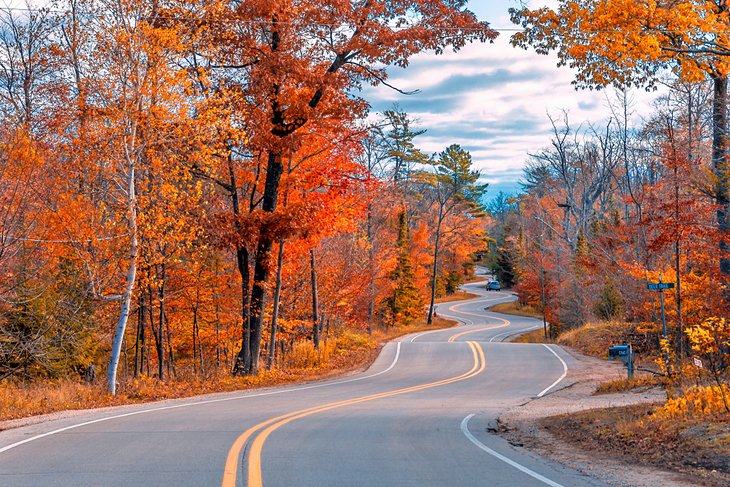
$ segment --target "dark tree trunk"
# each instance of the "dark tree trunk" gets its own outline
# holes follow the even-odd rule
[[[435,238],[433,269],[431,283],[431,290],[430,303],[427,320],[427,324],[432,324],[434,312],[436,288],[437,276],[437,266],[439,250],[441,225],[443,218],[442,212],[440,209]]]
[[[284,249],[285,241],[282,239],[279,244],[279,248],[277,262],[276,287],[274,297],[272,319],[270,333],[270,337],[268,363],[268,368],[270,369],[274,366],[276,351],[276,336],[278,327],[279,307],[282,283],[282,276],[284,256]]]
[[[254,279],[251,297],[251,340],[250,344],[251,360],[247,373],[254,374],[258,372],[263,321],[267,295],[266,290],[266,285],[271,274],[271,262],[270,255],[273,244],[276,238],[271,227],[263,226],[260,233],[256,253],[254,269]],[[283,171],[282,155],[280,150],[273,150],[269,152],[265,184],[262,205],[262,209],[268,213],[273,213],[277,206],[279,184]]]
[[[318,293],[315,252],[313,247],[310,251],[310,261],[311,281],[312,303],[313,334],[313,343],[315,349],[319,349],[320,343],[320,331]]]
[[[137,333],[135,345],[134,371],[133,376],[134,378],[138,378],[142,370],[143,363],[145,339],[144,332],[144,305],[143,296],[140,296],[139,301],[138,314]]]
[[[148,313],[150,321],[150,327],[152,331],[155,343],[155,349],[158,361],[158,379],[163,380],[164,349],[163,340],[164,338],[161,332],[161,328],[157,327],[154,319],[153,292],[151,285],[148,285],[149,308],[150,312]]]
[[[720,249],[721,247],[720,269],[726,280],[730,277],[730,259],[726,255],[730,247],[727,241],[727,234],[730,229],[730,221],[728,217],[728,203],[730,203],[729,176],[727,157],[727,135],[728,125],[727,110],[728,96],[727,75],[714,74],[712,77],[714,85],[713,110],[713,128],[712,159],[713,171],[716,178],[715,199],[718,206],[717,214],[718,226],[721,236]]]
[[[158,295],[159,299],[158,331],[160,339],[158,342],[158,357],[160,357],[158,371],[160,380],[163,379],[164,348],[165,324],[165,267],[163,263],[161,273],[161,282]],[[167,368],[169,374],[170,366],[168,362]]]
[[[251,361],[251,351],[250,347],[251,341],[251,326],[250,307],[251,301],[249,252],[247,248],[243,247],[237,250],[237,266],[241,279],[241,309],[242,331],[242,346],[237,356],[233,372],[235,376],[244,373],[249,370]]]
[[[236,253],[236,259],[237,267],[241,280],[241,315],[242,337],[241,348],[236,357],[232,372],[235,376],[245,373],[249,370],[251,361],[251,352],[250,348],[251,338],[251,321],[250,308],[251,300],[250,277],[250,254],[248,249],[245,245],[239,244]],[[233,161],[233,156],[231,151],[228,156],[229,186],[231,201],[235,218],[235,227],[238,232],[242,231],[239,219],[241,212],[237,183]]]
[[[197,374],[198,370],[197,362],[198,358],[198,342],[199,338],[198,319],[198,307],[196,302],[196,306],[193,307],[193,326],[192,335],[193,363],[194,373]]]
[[[677,349],[680,360],[684,355],[684,330],[682,312],[681,273],[681,230],[679,222],[680,214],[680,186],[677,161],[675,161],[674,171],[675,223],[675,263],[675,272],[676,276],[675,289],[677,320]]]
[[[169,326],[169,322],[166,318],[166,315],[163,316],[167,336],[168,356],[168,376],[176,377],[176,369],[175,358],[172,343],[172,337],[171,330]]]
[[[216,301],[215,308],[215,336],[216,338],[215,357],[216,374],[221,364],[221,356],[220,333],[220,312],[219,305]]]

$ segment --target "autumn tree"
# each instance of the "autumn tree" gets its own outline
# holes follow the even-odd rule
[[[273,366],[277,350],[299,346],[311,347],[343,330],[364,330],[367,322],[404,323],[422,314],[431,270],[437,271],[437,287],[455,288],[469,271],[471,253],[481,245],[482,223],[462,208],[440,215],[429,198],[445,186],[425,186],[413,176],[429,160],[417,146],[417,136],[424,132],[409,115],[394,107],[371,131],[363,127],[368,105],[356,92],[365,83],[387,85],[388,66],[406,67],[411,56],[424,51],[458,50],[470,41],[489,41],[497,34],[466,9],[466,3],[445,0],[305,3],[286,0],[243,2],[177,2],[61,0],[51,8],[0,9],[0,116],[5,123],[0,132],[0,377],[59,377],[76,373],[93,379],[95,367],[107,362],[107,382],[112,395],[129,378],[165,380],[206,377],[221,370],[255,374],[263,352]],[[268,303],[273,269],[278,271],[274,306]],[[432,267],[434,235],[439,241]],[[269,337],[263,326],[271,318]]]
[[[119,305],[107,375],[110,393],[116,393],[117,372],[129,317],[133,306],[142,246],[156,237],[155,231],[169,232],[170,221],[163,222],[153,231],[151,221],[162,215],[151,212],[151,205],[144,203],[140,207],[140,180],[144,176],[153,178],[160,174],[179,176],[181,152],[172,148],[191,135],[185,122],[191,112],[185,99],[181,73],[170,61],[179,50],[176,29],[155,25],[159,6],[153,2],[118,2],[113,4],[83,5],[87,10],[80,14],[72,10],[99,34],[85,44],[74,43],[69,25],[64,23],[64,32],[69,35],[61,58],[65,73],[79,74],[62,78],[67,82],[62,94],[71,107],[55,106],[58,141],[54,162],[59,170],[58,185],[60,191],[54,204],[63,211],[52,211],[51,227],[70,236],[66,251],[81,263],[86,272],[89,293],[100,302],[108,301]],[[149,190],[161,189],[171,201],[181,202],[169,181]]]
[[[410,239],[399,235],[403,229],[402,224],[411,227],[416,212],[415,203],[421,197],[412,179],[413,173],[430,159],[418,146],[417,137],[427,132],[419,127],[411,115],[395,106],[383,114],[361,139],[362,149],[358,159],[368,175],[367,183],[364,187],[363,197],[367,200],[367,217],[365,222],[365,232],[369,247],[368,256],[369,261],[368,272],[370,277],[368,313],[369,328],[371,332],[377,308],[387,301],[393,313],[392,298],[394,287],[404,287],[401,272],[396,267],[405,265],[403,250],[407,250],[410,261]],[[394,251],[393,241],[400,242]],[[400,221],[404,215],[405,221]]]
[[[706,320],[686,330],[692,349],[704,359],[717,385],[726,412],[730,412],[730,399],[727,394],[727,386],[722,379],[722,372],[728,368],[728,347],[730,347],[730,326],[726,318],[708,317]]]
[[[411,55],[427,50],[441,52],[448,47],[458,49],[471,40],[487,41],[497,35],[460,3],[433,0],[395,4],[381,0],[357,5],[339,2],[303,4],[283,0],[240,4],[212,2],[202,12],[180,5],[181,16],[201,20],[192,26],[203,25],[210,33],[210,48],[206,53],[211,65],[241,69],[239,88],[245,93],[240,108],[249,112],[252,123],[249,144],[253,150],[265,153],[265,178],[260,208],[267,215],[277,211],[281,178],[286,166],[286,156],[300,145],[299,134],[305,125],[316,126],[329,120],[351,120],[364,113],[366,103],[350,94],[363,83],[381,83],[386,79],[385,65],[406,66]],[[262,224],[256,245],[251,304],[250,363],[237,366],[238,372],[255,373],[258,369],[268,282],[273,269],[271,251],[276,240],[273,223]]]
[[[523,47],[533,46],[539,54],[557,50],[561,65],[569,65],[578,70],[575,83],[578,87],[599,88],[612,84],[622,87],[637,86],[654,86],[663,71],[672,71],[684,80],[697,82],[708,76],[712,80],[714,88],[712,119],[713,124],[712,163],[715,179],[714,197],[719,208],[717,212],[717,225],[724,235],[730,230],[728,207],[730,200],[730,189],[727,162],[728,105],[727,78],[730,68],[730,41],[727,27],[729,10],[725,0],[703,2],[675,1],[650,2],[611,0],[601,2],[560,0],[556,9],[546,7],[534,10],[527,8],[509,10],[513,21],[525,29],[512,37],[512,44]],[[730,272],[730,258],[722,254],[719,260],[720,268],[726,279]],[[721,247],[723,254],[727,252],[727,244],[722,240]]]

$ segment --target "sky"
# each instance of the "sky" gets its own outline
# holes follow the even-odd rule
[[[532,8],[557,5],[557,0],[469,0],[467,7],[501,34],[492,44],[469,44],[457,53],[448,51],[442,55],[427,53],[414,56],[406,69],[390,68],[388,83],[404,91],[421,90],[416,94],[408,96],[384,86],[364,88],[362,95],[370,104],[374,115],[392,108],[395,102],[417,121],[417,126],[428,131],[416,139],[417,146],[428,154],[440,152],[452,144],[458,144],[471,153],[475,169],[481,170],[483,182],[489,183],[488,200],[500,191],[518,193],[522,168],[530,155],[549,145],[551,127],[548,115],[561,119],[563,109],[567,112],[572,126],[591,123],[599,125],[606,122],[608,113],[607,100],[615,95],[610,91],[576,91],[571,84],[575,73],[567,67],[557,68],[557,56],[545,56],[510,46],[509,39],[516,26],[509,21],[508,9],[524,2]],[[637,90],[631,94],[637,118],[650,114],[653,95]],[[4,0],[13,6],[24,4],[24,0]],[[49,0],[31,0],[32,5],[45,5]]]
[[[500,191],[518,193],[521,171],[530,153],[534,153],[549,145],[551,127],[548,114],[560,119],[563,110],[567,111],[571,125],[605,123],[608,113],[608,101],[616,95],[611,91],[576,91],[571,84],[575,73],[567,67],[557,68],[557,56],[543,56],[508,45],[511,31],[517,27],[509,21],[508,8],[519,7],[519,0],[471,0],[467,5],[480,19],[488,21],[493,29],[504,29],[493,44],[471,44],[456,53],[448,52],[439,56],[429,53],[414,56],[406,69],[394,68],[389,70],[389,83],[404,91],[421,90],[418,94],[405,96],[384,86],[364,89],[363,95],[370,103],[374,113],[392,108],[394,102],[418,121],[418,127],[428,131],[416,139],[416,145],[428,154],[439,152],[452,144],[458,144],[471,153],[474,167],[482,172],[482,181],[489,183],[488,200]],[[653,96],[640,91],[632,93],[636,116],[649,115]],[[532,8],[548,4],[547,0],[536,0],[531,3]]]

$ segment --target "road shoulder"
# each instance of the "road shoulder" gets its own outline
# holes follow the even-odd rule
[[[600,383],[624,377],[625,369],[619,365],[583,355],[562,347],[575,361],[560,387],[543,397],[510,409],[499,418],[499,434],[509,441],[513,446],[525,448],[611,485],[649,487],[660,485],[681,487],[698,485],[691,478],[679,473],[633,463],[629,465],[624,461],[591,451],[585,451],[553,435],[541,425],[543,418],[591,409],[661,402],[667,399],[664,391],[656,388],[639,392],[628,392],[598,395],[592,395]]]

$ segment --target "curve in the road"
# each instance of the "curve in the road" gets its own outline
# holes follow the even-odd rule
[[[471,334],[484,331],[489,331],[495,329],[501,328],[510,324],[509,320],[503,320],[507,323],[500,325],[496,325],[477,328],[464,331],[455,334],[449,337],[448,342],[451,343],[455,342],[457,339],[468,334]]]
[[[469,379],[481,373],[486,367],[486,360],[481,346],[473,342],[466,342],[472,352],[474,362],[470,370],[455,377],[409,387],[336,402],[289,413],[262,422],[248,429],[235,441],[228,454],[223,477],[222,487],[235,487],[239,460],[242,450],[252,436],[258,432],[252,443],[248,458],[248,487],[262,487],[261,464],[261,454],[264,443],[271,433],[282,426],[295,420],[315,414],[347,406],[422,390],[429,389]]]
[[[351,378],[227,396],[136,408],[123,414],[97,412],[74,425],[69,420],[0,434],[0,472],[0,484],[20,487],[106,485],[124,487],[128,485],[238,485],[262,486],[262,475],[268,485],[336,486],[391,485],[402,487],[491,485],[498,486],[536,486],[543,481],[512,464],[520,465],[558,485],[598,485],[573,471],[561,470],[545,461],[511,449],[505,441],[486,432],[489,424],[506,408],[554,391],[574,362],[557,347],[529,344],[496,344],[512,335],[541,326],[536,320],[485,312],[489,304],[515,299],[511,293],[486,291],[480,283],[465,286],[480,298],[442,305],[441,315],[460,321],[459,328],[434,330],[405,337],[386,347],[370,372]],[[481,444],[504,457],[484,455],[484,450],[457,426],[470,411],[478,414],[464,428]],[[314,458],[300,453],[302,443],[322,453]]]
[[[542,397],[561,382],[567,375],[568,371],[568,367],[565,361],[550,347],[546,344],[542,345],[551,352],[561,363],[563,367],[563,372],[561,376],[554,382],[549,386],[539,393],[538,392],[537,398]]]
[[[62,433],[82,427],[117,419],[168,410],[199,406],[265,396],[316,389],[365,380],[377,377],[390,371],[396,366],[401,352],[401,343],[397,342],[396,352],[392,362],[386,369],[376,373],[349,379],[331,381],[290,388],[254,393],[231,397],[198,401],[144,409],[121,414],[104,417],[93,420],[77,423],[40,434],[10,444],[0,449],[0,454],[31,442],[50,436]]]

